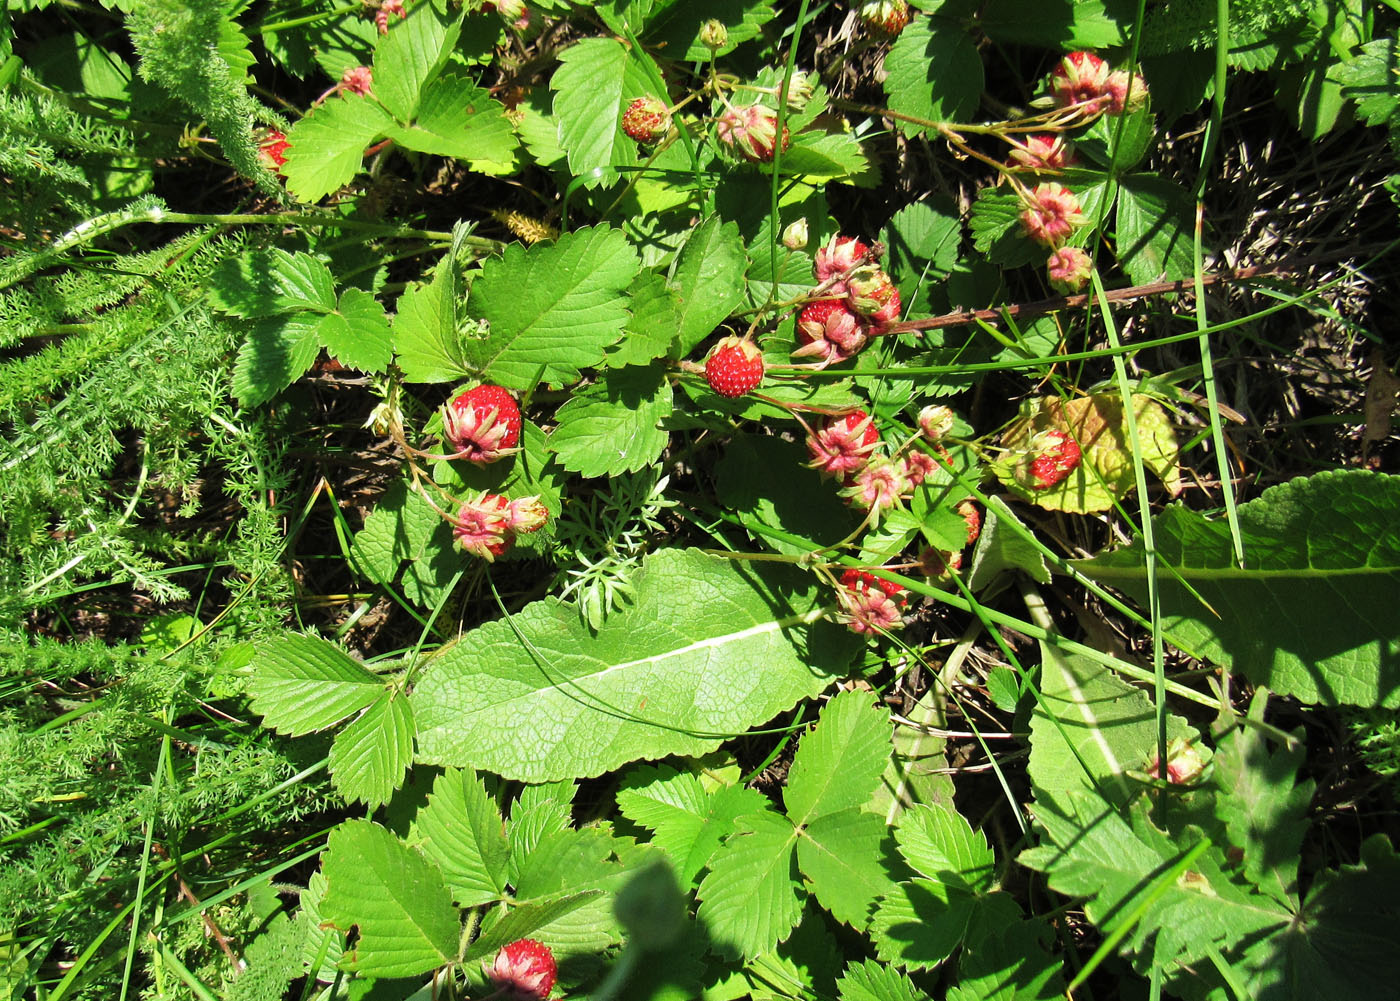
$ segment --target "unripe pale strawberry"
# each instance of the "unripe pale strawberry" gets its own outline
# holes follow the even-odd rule
[[[513,544],[515,535],[510,526],[509,500],[502,495],[484,494],[478,498],[464,502],[451,520],[455,545],[460,550],[490,561],[504,554]]]
[[[772,163],[779,143],[777,136],[777,112],[760,104],[754,104],[739,108],[726,110],[717,120],[716,133],[720,142],[736,156],[753,163]],[[781,150],[786,151],[790,145],[790,132],[784,124],[781,136]]]
[[[507,507],[506,518],[509,530],[518,535],[536,532],[547,523],[549,512],[537,496],[518,498],[510,501]]]
[[[918,414],[917,421],[921,431],[928,441],[936,443],[953,431],[955,419],[954,411],[945,405],[930,405],[923,408]]]
[[[859,15],[863,23],[873,34],[885,38],[892,38],[898,35],[909,22],[911,18],[910,8],[906,0],[870,0],[860,7]]]
[[[871,253],[871,248],[857,238],[845,236],[833,235],[822,248],[817,251],[814,260],[814,274],[817,281],[823,283],[833,279],[843,279],[856,267],[866,262]]]
[[[898,301],[898,292],[888,275],[877,265],[865,264],[852,271],[847,281],[847,294],[851,309],[869,318],[880,312],[893,300]]]
[[[627,136],[640,144],[649,145],[657,143],[667,135],[671,127],[671,116],[664,102],[655,96],[649,94],[633,100],[625,110],[621,120],[622,130]]]
[[[956,510],[963,518],[967,527],[967,544],[970,545],[976,542],[980,535],[982,523],[981,513],[975,502],[970,498],[964,500],[957,505]]]
[[[805,217],[789,224],[783,231],[781,241],[786,248],[793,251],[803,250],[807,245],[809,240],[809,227]]]
[[[862,410],[855,410],[850,413],[829,418],[817,429],[808,435],[806,445],[813,459],[808,464],[824,477],[831,477],[843,481],[866,464],[880,443],[879,433],[870,415]]]
[[[902,464],[886,457],[876,456],[849,478],[847,487],[840,491],[840,495],[854,505],[872,512],[877,519],[882,512],[899,505],[904,497],[912,489]]]
[[[513,396],[502,387],[491,384],[483,384],[457,395],[441,410],[445,437],[458,457],[478,464],[493,462],[513,452],[521,439],[522,420],[518,404]]]
[[[705,362],[705,376],[710,388],[720,395],[730,399],[745,395],[760,384],[765,371],[761,351],[750,341],[731,336],[722,339],[717,343]]]
[[[926,478],[934,473],[938,468],[936,460],[925,452],[915,449],[904,454],[902,459],[903,465],[903,472],[910,485],[916,487],[923,483]]]
[[[1109,113],[1114,114],[1137,111],[1145,105],[1148,97],[1147,83],[1142,76],[1125,70],[1119,70],[1110,74],[1104,87],[1108,98],[1106,108]]]
[[[727,27],[720,21],[716,19],[710,19],[702,24],[698,37],[702,44],[713,51],[721,50],[728,42],[728,34]]]
[[[509,1001],[544,1001],[552,991],[557,975],[557,964],[549,948],[537,940],[522,939],[502,947],[498,952],[488,972],[499,996]]]
[[[373,76],[371,67],[362,65],[349,68],[345,70],[337,87],[341,92],[362,95],[370,93],[373,82]]]
[[[1085,225],[1088,221],[1077,198],[1072,191],[1057,183],[1051,182],[1037,185],[1029,194],[1029,200],[1019,218],[1026,235],[1036,242],[1055,249],[1061,246],[1077,227]]]
[[[1079,162],[1063,136],[1051,133],[1028,135],[1014,142],[1010,156],[1012,165],[1027,168],[1034,171],[1045,170],[1059,170]]]
[[[382,0],[375,17],[378,30],[381,35],[388,34],[390,18],[395,16],[402,20],[408,16],[403,0]]]
[[[1047,260],[1047,276],[1052,287],[1064,294],[1079,292],[1089,283],[1093,268],[1092,261],[1088,253],[1083,248],[1073,247],[1063,247],[1053,252]]]
[[[1086,102],[1106,103],[1110,67],[1102,58],[1089,51],[1076,51],[1065,55],[1053,71],[1051,77],[1051,89],[1057,105],[1065,107]]]

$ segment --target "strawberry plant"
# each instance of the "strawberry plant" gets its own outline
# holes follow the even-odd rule
[[[0,256],[0,646],[6,652],[0,725],[0,982],[11,997],[767,999],[1376,998],[1394,983],[1399,818],[1393,749],[1400,552],[1394,337],[1376,305],[1394,277],[1395,10],[1375,4],[1054,3],[474,0],[27,3],[0,14],[4,252]]]

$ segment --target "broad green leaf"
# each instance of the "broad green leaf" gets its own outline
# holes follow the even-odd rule
[[[1173,504],[1153,520],[1159,562],[1175,569],[1173,574],[1159,569],[1158,578],[1166,636],[1212,661],[1228,665],[1254,683],[1310,703],[1400,707],[1400,683],[1390,665],[1400,639],[1394,596],[1400,592],[1400,533],[1393,513],[1400,508],[1400,477],[1359,470],[1323,472],[1275,486],[1237,509],[1247,564],[1241,569],[1234,564],[1228,525]],[[1143,560],[1140,543],[1075,565],[1094,578],[1145,599]],[[1197,593],[1190,594],[1176,573]]]
[[[462,557],[453,546],[451,527],[404,479],[390,486],[355,537],[350,556],[358,572],[378,584],[391,585],[405,563],[402,585],[405,595],[422,605],[434,605],[442,590],[462,566]]]
[[[983,517],[982,527],[969,566],[968,586],[975,591],[980,591],[1004,570],[1021,570],[1039,583],[1049,583],[1051,578],[1043,555],[1032,541],[1031,534],[1002,498],[995,496],[989,498]]]
[[[885,228],[885,239],[890,257],[889,270],[904,283],[913,278],[941,281],[955,268],[961,236],[961,222],[955,207],[945,198],[931,198],[925,201],[914,202],[897,211]]]
[[[406,382],[445,382],[461,379],[471,372],[463,353],[458,327],[457,283],[454,264],[450,255],[439,261],[431,283],[408,286],[398,300],[393,325],[393,339],[397,362]]]
[[[915,806],[903,814],[895,834],[902,855],[916,869],[924,875],[971,893],[985,893],[993,888],[995,858],[983,834],[973,831],[966,820],[952,808],[936,804]]]
[[[734,834],[713,858],[709,873],[700,885],[698,918],[707,926],[717,948],[736,951],[746,958],[768,951],[791,934],[802,912],[795,851],[798,833],[786,818],[766,810],[739,818]]]
[[[908,875],[892,856],[889,829],[880,816],[853,808],[836,812],[824,813],[800,828],[797,849],[798,865],[813,895],[835,918],[858,930],[864,929],[878,899],[896,891],[895,877]]]
[[[965,122],[974,116],[984,85],[983,67],[976,46],[961,25],[937,17],[925,16],[914,20],[899,35],[884,59],[885,85],[891,111],[929,122]],[[928,132],[930,127],[906,121],[897,121],[901,130],[910,135]]]
[[[463,908],[495,902],[505,896],[506,873],[510,852],[503,821],[495,802],[487,793],[480,779],[469,769],[449,768],[437,777],[425,806],[417,812],[414,823],[424,853],[438,865],[456,903]]]
[[[633,822],[653,831],[651,842],[665,851],[676,869],[677,878],[685,885],[693,883],[719,847],[724,836],[731,832],[736,817],[763,809],[767,802],[762,794],[740,785],[728,785],[708,793],[695,775],[665,766],[637,767],[628,773],[617,795],[619,812]]]
[[[1396,900],[1400,898],[1400,861],[1386,835],[1377,832],[1361,844],[1361,865],[1319,872],[1300,912],[1280,932],[1252,943],[1242,957],[1226,956],[1244,982],[1245,997],[1300,1001],[1326,997],[1330,1001],[1373,1001],[1393,993],[1400,976],[1400,953],[1394,948]]]
[[[1190,278],[1194,273],[1193,227],[1194,207],[1189,193],[1174,181],[1152,175],[1134,174],[1123,178],[1119,190],[1115,223],[1115,236],[1120,264],[1135,283],[1142,284],[1163,280],[1175,281]]]
[[[871,803],[867,808],[881,816],[887,824],[893,825],[906,809],[920,803],[952,803],[953,783],[947,769],[946,739],[924,728],[938,726],[946,720],[941,693],[936,686],[930,686],[908,712],[909,724],[896,724],[893,735],[893,753]]]
[[[231,390],[242,407],[253,407],[265,402],[290,385],[314,363],[320,348],[317,326],[318,315],[310,312],[265,318],[254,321],[239,349],[231,382]]]
[[[1092,794],[1070,793],[1053,808],[1036,808],[1036,818],[1048,835],[1047,842],[1018,856],[1021,863],[1046,874],[1050,888],[1067,895],[1084,898],[1085,914],[1107,935],[1135,915],[1140,905],[1147,906],[1124,940],[1124,949],[1148,950],[1151,960],[1167,970],[1202,959],[1213,948],[1225,949],[1294,920],[1291,912],[1269,897],[1245,892],[1218,867],[1219,848],[1198,855],[1188,869],[1176,876],[1172,868],[1202,837],[1188,833],[1186,848],[1176,845],[1150,823],[1148,799],[1139,796],[1125,816]]]
[[[747,264],[745,249],[736,225],[714,216],[704,222],[691,233],[676,260],[669,282],[680,302],[681,316],[679,353],[688,354],[744,301],[744,274]]]
[[[1127,773],[1146,773],[1157,750],[1155,712],[1149,695],[1115,676],[1107,667],[1077,655],[1067,655],[1043,642],[1040,693],[1031,723],[1031,755],[1028,770],[1037,803],[1058,803],[1071,793],[1092,789],[1107,802],[1122,805],[1142,790],[1142,784]],[[1192,739],[1196,733],[1177,716],[1168,716],[1168,739]]]
[[[631,316],[626,325],[622,339],[608,349],[606,363],[614,368],[632,365],[646,365],[655,359],[667,356],[680,331],[681,323],[680,304],[677,295],[668,287],[664,278],[650,271],[643,271],[630,286],[628,306]]]
[[[406,148],[420,152],[454,157],[468,163],[473,169],[494,174],[507,173],[514,165],[514,157],[518,142],[503,106],[491,98],[489,92],[464,76],[449,72],[433,81],[425,90],[411,124],[386,129],[388,135]]]
[[[1146,106],[1128,115],[1101,115],[1076,139],[1075,148],[1118,176],[1131,169],[1140,162],[1155,139],[1155,120],[1150,107]],[[1148,175],[1134,175],[1135,177],[1156,180]]]
[[[811,458],[803,446],[774,436],[738,435],[730,440],[717,466],[717,495],[723,506],[759,526],[769,526],[807,541],[793,543],[752,529],[754,540],[779,552],[794,555],[840,541],[858,525],[858,516],[840,500],[835,487],[803,464]],[[788,471],[781,478],[770,475],[775,468]]]
[[[1342,96],[1355,100],[1357,114],[1370,126],[1389,124],[1400,107],[1400,56],[1397,52],[1397,40],[1393,38],[1380,38],[1362,45],[1357,53],[1348,61],[1332,66],[1328,75],[1342,85]]]
[[[437,76],[450,59],[461,29],[461,15],[449,16],[431,1],[413,7],[408,17],[391,25],[391,29],[377,44],[374,57],[374,96],[402,125],[410,122],[417,114],[425,89]]]
[[[346,185],[360,172],[365,150],[392,126],[392,120],[378,104],[366,96],[351,94],[327,101],[297,122],[287,136],[290,145],[282,171],[289,190],[303,201],[314,202]]]
[[[852,689],[834,696],[822,710],[816,728],[801,738],[782,794],[788,815],[799,826],[825,815],[863,806],[869,801],[889,760],[891,727],[888,710],[873,704],[870,693]]]
[[[439,764],[471,764],[523,782],[596,775],[636,758],[705,753],[726,739],[823,690],[847,664],[855,649],[835,624],[818,622],[820,594],[806,575],[771,566],[741,566],[693,551],[666,550],[649,556],[635,577],[636,603],[611,615],[595,636],[570,605],[550,598],[527,606],[506,620],[489,622],[471,631],[433,660],[413,692],[421,760]]]
[[[1133,394],[1132,401],[1136,431],[1136,448],[1130,436],[1121,397],[1115,392],[1102,392],[1065,401],[1053,396],[1026,401],[1021,408],[1023,416],[1009,427],[1002,440],[1003,453],[989,465],[992,472],[1011,493],[1044,509],[1086,513],[1107,510],[1135,488],[1135,458],[1159,478],[1173,495],[1182,489],[1177,461],[1179,448],[1170,417],[1161,405],[1145,394]],[[1081,450],[1081,462],[1059,483],[1044,489],[1030,485],[1021,464],[1028,463],[1027,446],[1034,435],[1049,428],[1069,433]]]
[[[300,893],[300,909],[296,918],[305,923],[308,931],[302,950],[302,961],[309,973],[314,970],[314,975],[319,982],[330,983],[338,977],[338,967],[343,951],[345,936],[332,927],[322,927],[323,921],[321,907],[326,889],[325,873],[318,869],[309,876],[307,888]]]
[[[878,963],[873,960],[862,960],[847,967],[838,984],[838,1001],[927,1001],[927,995],[918,989],[908,977],[892,967]]]
[[[627,104],[653,89],[642,62],[614,38],[589,38],[564,49],[550,84],[554,95],[553,114],[559,124],[559,142],[567,154],[570,171],[577,177],[589,177],[587,188],[617,179],[616,168],[638,165],[637,144],[620,130],[620,118]]]
[[[572,396],[556,414],[557,426],[550,436],[550,445],[564,467],[588,477],[609,476],[646,468],[658,460],[670,437],[659,425],[673,410],[673,390],[662,368],[633,366],[606,370],[599,381]]]
[[[726,26],[728,42],[715,53],[723,56],[743,42],[758,37],[762,29],[775,15],[768,0],[657,0],[648,5],[643,38],[646,42],[661,47],[675,59],[692,62],[709,58],[711,51],[699,39],[700,27],[707,20],[716,19]]]
[[[365,668],[334,645],[319,638],[288,633],[258,643],[251,665],[252,675],[248,685],[252,710],[263,716],[265,725],[281,733],[296,736],[328,728],[371,705],[385,690],[385,681]]]
[[[348,288],[341,294],[337,310],[322,317],[317,325],[318,338],[330,355],[345,365],[370,373],[381,373],[387,370],[392,354],[392,343],[389,325],[382,305],[369,293],[357,288]]]
[[[1312,781],[1297,783],[1297,771],[1303,761],[1307,743],[1300,739],[1292,750],[1283,747],[1271,753],[1265,737],[1257,730],[1247,726],[1230,730],[1217,742],[1212,761],[1211,777],[1221,794],[1214,799],[1216,814],[1225,823],[1232,845],[1242,850],[1246,877],[1264,892],[1287,904],[1297,893],[1297,871],[1304,838],[1308,829],[1308,809],[1315,786]]]
[[[472,288],[470,308],[491,323],[489,335],[467,343],[465,351],[482,377],[519,391],[528,388],[542,368],[544,382],[555,385],[571,383],[579,378],[579,369],[597,365],[603,360],[606,348],[618,340],[629,318],[624,293],[641,268],[636,254],[620,231],[601,226],[576,230],[561,237],[556,243],[538,244],[527,250],[516,243],[508,246],[502,258],[487,261]]]
[[[1124,5],[1120,0],[1073,0],[1048,8],[1038,0],[995,0],[976,9],[976,24],[998,43],[1021,44],[1056,50],[1113,48],[1124,43],[1124,26],[1133,24],[1133,7]]]
[[[336,308],[333,276],[324,263],[305,253],[289,253],[279,248],[254,250],[229,259],[216,269],[210,291],[211,298],[219,308],[234,315],[247,318],[262,318],[302,310],[329,312]]]
[[[945,1001],[1061,1001],[1065,996],[1062,969],[1065,965],[1049,923],[1041,919],[1022,920],[1019,907],[1004,894],[998,892],[987,897],[975,912],[960,954],[958,964],[958,986],[949,992]],[[1007,899],[1007,906],[986,906]]]
[[[781,167],[783,175],[798,175],[814,180],[847,180],[859,186],[870,187],[878,183],[878,174],[870,164],[858,140],[848,133],[817,134],[803,133],[794,138],[791,148],[782,154]]]
[[[373,809],[387,802],[402,782],[403,777],[412,760],[414,725],[411,707],[403,693],[383,689],[373,704],[336,736],[329,757],[329,765],[333,786],[347,801],[363,803]]]
[[[458,913],[436,867],[381,826],[364,820],[348,820],[331,833],[322,865],[328,887],[321,907],[323,918],[344,933],[356,927],[359,938],[344,952],[344,968],[372,977],[409,977],[424,973],[450,962],[456,956],[460,931]]]
[[[899,884],[879,904],[870,924],[870,933],[880,961],[913,969],[929,969],[943,962],[961,942],[974,910],[974,897],[957,888],[941,882],[918,878]]]
[[[979,193],[970,213],[969,222],[975,248],[991,262],[1009,268],[1035,263],[1042,265],[1049,252],[1026,237],[1019,219],[1025,207],[1020,197],[1012,191],[1001,191],[989,186]]]

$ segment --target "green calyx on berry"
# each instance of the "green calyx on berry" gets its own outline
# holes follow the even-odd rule
[[[764,366],[761,351],[750,341],[729,335],[720,340],[707,358],[704,367],[707,382],[711,389],[723,397],[732,398],[743,396],[758,386],[763,378]]]
[[[665,137],[671,129],[671,115],[665,103],[654,95],[649,94],[632,101],[624,111],[621,121],[622,131],[630,138],[642,145],[653,145]]]

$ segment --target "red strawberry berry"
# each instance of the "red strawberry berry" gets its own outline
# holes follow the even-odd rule
[[[840,580],[841,585],[852,590],[868,590],[872,588],[877,588],[887,596],[893,598],[901,594],[904,590],[903,586],[896,583],[876,576],[869,572],[853,568],[849,568],[843,571]]]
[[[671,127],[671,116],[664,102],[651,94],[634,99],[624,112],[621,121],[621,128],[627,136],[640,144],[649,145],[656,143],[666,136]]]
[[[1102,58],[1089,51],[1077,51],[1066,54],[1051,73],[1051,87],[1057,106],[1066,107],[1084,102],[1097,102],[1100,106],[1110,98],[1107,87],[1111,68]]]
[[[860,18],[874,34],[889,38],[898,35],[912,18],[907,0],[871,0],[860,8]]]
[[[442,409],[445,436],[459,458],[478,463],[489,463],[508,455],[519,443],[522,425],[520,410],[515,398],[504,388],[491,384],[482,384],[456,396]]]
[[[798,316],[796,334],[801,346],[793,352],[793,358],[816,356],[824,363],[844,361],[859,352],[867,344],[869,327],[848,308],[846,299],[819,299],[808,304]]]
[[[501,947],[488,973],[500,996],[513,1001],[543,1001],[551,992],[557,976],[557,965],[549,948],[537,940],[523,939]]]
[[[967,527],[967,544],[972,544],[979,538],[982,525],[981,513],[973,500],[969,498],[956,505],[956,510],[963,518]]]
[[[855,410],[847,414],[830,418],[818,429],[808,436],[806,444],[813,460],[808,464],[825,477],[834,477],[843,481],[866,464],[879,444],[879,434],[870,415],[862,410]]]
[[[450,521],[453,529],[454,543],[459,550],[481,557],[489,562],[502,555],[511,547],[515,539],[510,522],[510,502],[502,495],[484,494],[477,499],[464,502]]]
[[[710,388],[720,395],[729,398],[744,396],[760,384],[765,369],[760,350],[750,341],[730,336],[722,339],[716,344],[705,363],[705,375]]]
[[[1066,431],[1050,429],[1039,433],[1032,438],[1027,450],[1016,470],[1016,478],[1019,483],[1034,490],[1049,489],[1064,481],[1081,463],[1081,447]]]
[[[276,129],[270,129],[261,140],[259,146],[259,156],[265,166],[275,173],[281,174],[287,159],[286,152],[291,146],[284,133]]]
[[[814,275],[819,282],[843,278],[854,268],[863,263],[871,253],[871,248],[857,238],[837,235],[830,238],[825,246],[817,250],[814,260]]]

